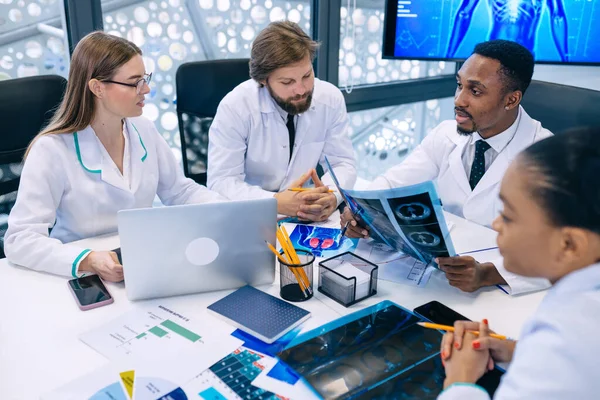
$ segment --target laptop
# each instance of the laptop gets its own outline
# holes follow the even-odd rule
[[[246,285],[272,284],[275,277],[275,257],[264,242],[275,243],[276,231],[277,205],[276,198],[265,199],[126,210],[119,211],[117,217],[121,248],[121,253],[127,297],[131,300],[145,299],[237,288]]]

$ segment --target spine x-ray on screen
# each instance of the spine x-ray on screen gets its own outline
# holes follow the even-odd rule
[[[600,0],[388,0],[384,36],[384,58],[424,59],[451,59],[462,60],[469,56],[477,43],[495,39],[511,40],[520,43],[532,51],[537,62],[560,63],[596,64],[600,62]]]

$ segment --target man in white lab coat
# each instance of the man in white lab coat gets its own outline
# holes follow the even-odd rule
[[[356,179],[356,173],[353,149],[348,134],[348,119],[343,95],[335,85],[315,79],[312,64],[318,45],[307,36],[297,24],[287,21],[272,23],[258,35],[252,46],[250,65],[251,79],[239,85],[221,101],[209,132],[208,171],[207,187],[231,199],[277,198],[279,213],[314,221],[326,220],[342,201],[340,195],[329,191],[327,185],[333,186],[333,181],[328,171],[320,182],[314,170],[327,157],[343,187],[352,187]],[[304,186],[311,177],[317,187],[302,192],[286,190]]]
[[[500,183],[506,169],[519,152],[535,142],[551,135],[539,122],[531,118],[520,105],[522,97],[530,83],[533,74],[534,60],[530,52],[521,45],[510,41],[495,40],[479,44],[457,73],[457,88],[455,94],[455,120],[442,121],[401,164],[391,168],[373,182],[370,189],[379,189],[401,187],[429,180],[436,181],[445,210],[489,228],[503,206],[498,197]],[[485,286],[507,284],[511,294],[516,294],[548,288],[550,282],[540,279],[524,278],[510,273],[503,268],[502,258],[498,255],[497,259],[480,263],[472,257],[462,256],[438,259],[440,268],[444,271],[451,285],[470,292]],[[348,210],[342,215],[342,225],[349,221],[348,235],[358,237],[368,235],[367,231],[356,224]]]

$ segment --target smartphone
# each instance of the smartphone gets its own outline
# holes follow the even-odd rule
[[[122,259],[121,249],[120,247],[112,250],[112,251],[116,253],[119,263],[120,264],[122,265],[123,264]]]
[[[414,313],[434,323],[453,326],[456,321],[462,320],[471,321],[468,318],[437,301],[432,301],[413,309]],[[479,380],[477,384],[485,389],[492,398],[499,384],[504,371],[498,367],[484,374]]]
[[[437,301],[432,301],[414,309],[414,312],[420,316],[434,323],[453,326],[455,321],[464,320],[470,321],[469,319],[441,303]]]
[[[114,299],[106,288],[98,275],[88,275],[83,277],[70,280],[68,282],[69,287],[80,309],[84,311],[113,303]]]

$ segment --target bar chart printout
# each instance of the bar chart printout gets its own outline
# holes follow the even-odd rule
[[[90,331],[80,336],[82,341],[109,359],[114,361],[131,357],[140,358],[153,358],[170,357],[180,352],[193,353],[218,351],[220,342],[219,337],[228,337],[230,332],[221,330],[213,326],[195,325],[186,317],[164,306],[159,305],[127,313],[103,326]],[[218,357],[218,360],[230,352],[230,350]]]

